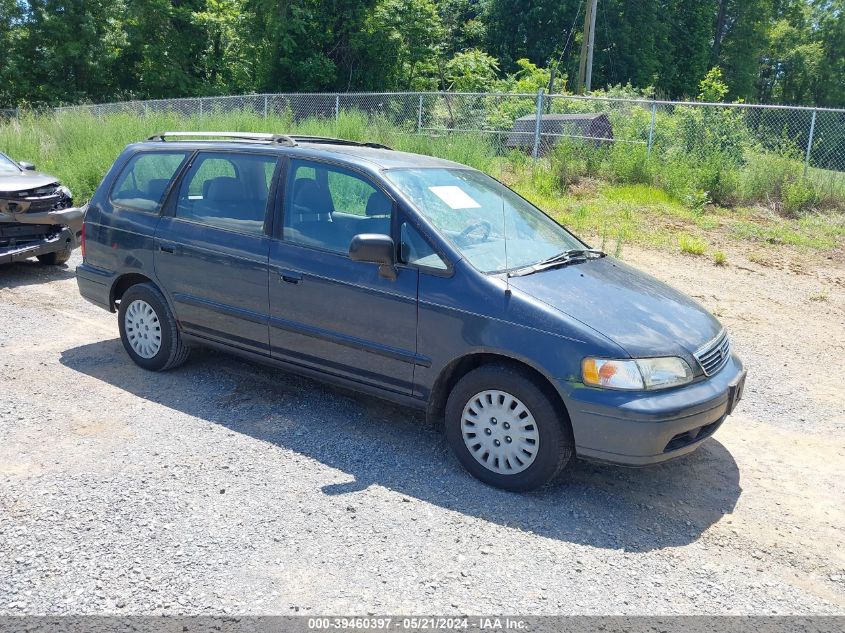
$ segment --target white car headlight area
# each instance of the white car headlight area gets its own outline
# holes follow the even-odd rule
[[[585,358],[582,364],[582,374],[584,383],[591,386],[613,389],[628,390],[656,390],[689,383],[693,378],[693,373],[689,365],[684,359],[677,357],[660,357],[658,358],[632,359],[619,359]]]

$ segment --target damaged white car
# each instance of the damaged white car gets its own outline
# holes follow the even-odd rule
[[[0,265],[34,257],[44,264],[57,265],[65,263],[69,258],[73,249],[79,244],[82,227],[83,210],[73,206],[72,192],[52,176],[37,172],[34,165],[23,162],[17,162],[0,152]]]

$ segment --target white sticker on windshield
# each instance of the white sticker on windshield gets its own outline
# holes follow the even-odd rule
[[[458,186],[432,186],[428,188],[452,209],[461,209],[480,208],[481,205],[477,202]]]

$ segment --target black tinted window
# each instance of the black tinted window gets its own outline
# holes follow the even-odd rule
[[[158,212],[168,185],[186,157],[186,152],[149,152],[135,155],[128,163],[118,178],[111,194],[112,201],[123,206],[150,212]]]
[[[286,202],[284,216],[284,240],[347,254],[353,236],[362,233],[391,234],[392,200],[365,178],[353,172],[341,168],[295,160],[291,165],[286,190]]]
[[[263,233],[270,188],[277,161],[274,156],[215,152],[197,154],[181,185],[176,208],[176,217],[238,232],[258,234]]]

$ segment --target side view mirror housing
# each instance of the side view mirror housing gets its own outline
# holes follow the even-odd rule
[[[31,171],[35,171],[37,167],[33,164],[29,162],[23,161],[18,161],[18,164],[25,170]]]
[[[371,263],[379,265],[379,275],[392,281],[397,278],[395,245],[392,238],[386,235],[378,234],[359,234],[353,237],[349,249],[350,260]]]

